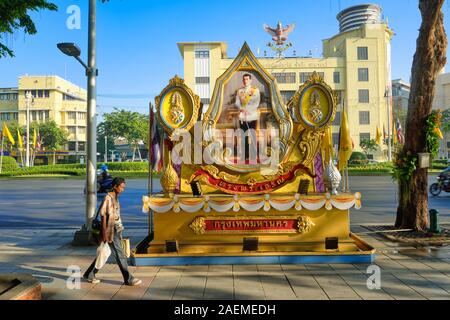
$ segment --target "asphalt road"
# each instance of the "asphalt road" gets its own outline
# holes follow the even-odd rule
[[[20,228],[74,228],[79,227],[83,224],[85,217],[85,199],[83,194],[84,180],[78,179],[0,179],[0,228],[22,227]],[[372,223],[394,223],[397,200],[397,186],[388,175],[379,177],[350,177],[350,187],[353,192],[358,191],[362,193],[362,210],[351,210],[351,224]],[[147,193],[147,179],[128,179],[125,192],[120,199],[125,228],[142,227],[147,225],[147,215],[141,212],[142,196]],[[450,222],[450,194],[441,194],[438,198],[430,197],[429,208],[434,208],[440,211],[441,221]],[[160,189],[159,181],[155,180],[154,185],[156,190]],[[430,183],[435,181],[435,175],[430,178]]]

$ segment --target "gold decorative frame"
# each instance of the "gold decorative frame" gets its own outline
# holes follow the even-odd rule
[[[197,235],[212,234],[253,234],[257,233],[262,234],[304,234],[310,232],[315,225],[311,218],[305,215],[297,215],[295,216],[236,216],[232,217],[228,216],[198,216],[189,224],[189,228]],[[262,220],[269,220],[284,219],[297,220],[297,231],[277,230],[234,230],[212,231],[206,231],[206,220]]]
[[[289,110],[292,110],[293,121],[296,123],[300,123],[304,128],[308,130],[319,131],[323,131],[332,125],[336,115],[337,107],[337,98],[333,90],[324,80],[317,72],[313,72],[305,83],[299,87],[297,91],[288,103],[287,105]],[[307,121],[303,118],[301,109],[302,107],[302,103],[305,93],[310,89],[315,87],[320,88],[322,92],[324,92],[328,101],[330,111],[326,117],[327,120],[322,124],[316,126],[312,125]]]
[[[166,132],[169,136],[177,129],[180,129],[188,131],[193,127],[198,119],[198,115],[200,107],[200,97],[195,94],[185,83],[184,80],[176,75],[176,76],[169,80],[169,84],[163,89],[160,95],[155,98],[156,112],[156,116],[158,121],[163,127]],[[180,90],[184,92],[189,99],[190,104],[187,108],[192,108],[192,114],[191,118],[187,121],[185,125],[178,127],[173,127],[166,123],[162,114],[163,110],[162,109],[165,95],[173,90]]]
[[[236,71],[252,71],[258,73],[265,82],[270,90],[270,95],[272,110],[279,124],[280,150],[280,162],[283,162],[288,153],[288,149],[292,147],[295,141],[292,137],[294,130],[293,122],[291,116],[288,111],[279,92],[275,78],[265,69],[251,51],[247,43],[244,43],[237,57],[230,66],[216,81],[210,105],[204,116],[203,121],[205,146],[211,146],[211,154],[215,155],[215,151],[222,148],[222,142],[214,139],[213,130],[219,118],[222,111],[224,86]],[[226,161],[222,161],[225,167],[231,170],[241,172],[252,172],[261,170],[262,165],[245,165],[227,164]],[[218,154],[219,157],[223,157],[223,154]]]

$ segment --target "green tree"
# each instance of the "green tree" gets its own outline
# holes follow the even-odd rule
[[[367,156],[368,156],[370,152],[375,151],[378,149],[378,146],[375,140],[376,139],[364,139],[360,141],[360,146],[366,155]]]
[[[112,136],[107,127],[106,127],[104,122],[101,122],[97,127],[97,138],[98,142],[97,145],[97,149],[98,153],[104,155],[105,151],[105,135],[107,139],[107,150],[109,154],[113,151],[115,151],[116,150],[114,142],[114,136]]]
[[[33,144],[33,140],[34,129],[39,133],[41,140],[41,148],[46,151],[55,151],[63,149],[68,142],[68,138],[69,134],[66,130],[59,127],[54,120],[43,123],[34,122],[30,124],[30,143]],[[53,159],[53,163],[56,164],[56,156],[54,152]]]
[[[442,112],[441,126],[441,130],[445,133],[450,133],[450,109],[447,109]]]
[[[427,120],[432,112],[432,104],[434,97],[436,80],[439,73],[446,64],[447,60],[446,55],[448,43],[444,25],[444,16],[442,10],[445,0],[419,0],[419,8],[422,20],[416,44],[416,50],[413,60],[411,72],[411,87],[408,105],[408,111],[406,125],[405,145],[399,155],[394,171],[408,173],[399,179],[399,202],[395,226],[404,229],[413,229],[417,231],[426,231],[428,227],[428,168],[417,168],[418,153],[428,152],[427,139]]]
[[[35,25],[29,14],[30,11],[49,10],[56,11],[58,6],[46,0],[0,0],[0,58],[8,56],[14,57],[14,52],[4,43],[4,39],[15,32],[17,30],[23,29],[26,34],[32,35],[38,33]]]
[[[104,120],[101,124],[101,127],[107,128],[108,136],[114,139],[119,138],[125,138],[133,150],[133,160],[137,149],[139,153],[139,144],[142,140],[146,145],[147,143],[149,126],[148,125],[148,116],[137,112],[116,109],[115,107],[114,112],[104,115]]]

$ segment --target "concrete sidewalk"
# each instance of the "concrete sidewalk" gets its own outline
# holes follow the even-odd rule
[[[144,281],[140,287],[124,287],[119,269],[116,264],[109,263],[98,273],[102,282],[95,285],[81,281],[79,289],[67,289],[67,279],[73,274],[67,269],[71,266],[80,268],[83,273],[94,258],[96,248],[78,248],[70,246],[75,229],[0,229],[0,273],[31,273],[42,283],[43,299],[260,299],[264,300],[289,299],[302,299],[327,300],[347,299],[356,300],[365,299],[450,299],[450,247],[413,248],[388,242],[370,235],[361,236],[378,250],[375,264],[381,268],[381,289],[370,290],[367,286],[367,279],[371,274],[366,273],[368,265],[334,264],[312,265],[230,265],[146,267],[130,267],[133,274]],[[146,234],[146,229],[127,229],[124,236],[130,236],[133,248]],[[351,231],[361,235],[366,229],[356,226]]]

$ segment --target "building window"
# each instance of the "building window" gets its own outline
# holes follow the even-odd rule
[[[360,133],[360,142],[362,142],[364,140],[370,140],[370,133]]]
[[[202,98],[200,99],[202,104],[205,105],[209,105],[210,103],[210,98]]]
[[[296,81],[296,73],[294,72],[290,72],[288,73],[273,73],[273,75],[276,79],[278,83],[295,83]]]
[[[280,91],[280,93],[282,97],[284,102],[286,103],[294,96],[295,92],[296,91]]]
[[[339,145],[339,133],[333,133],[332,136],[332,143],[334,148],[338,147]]]
[[[357,50],[357,56],[358,60],[368,60],[368,47],[358,47]]]
[[[306,82],[309,78],[311,76],[312,72],[300,72],[300,83],[302,83]],[[324,72],[318,72],[318,74],[323,80],[324,78]]]
[[[31,111],[30,117],[31,119],[31,121],[37,121],[38,119],[38,111]]]
[[[210,77],[195,77],[195,80],[196,84],[209,84],[210,82]]]
[[[86,148],[85,149],[86,143],[84,142],[78,142],[78,151],[82,151],[84,152]]]
[[[362,125],[369,125],[370,123],[370,112],[368,111],[359,111],[359,124]]]
[[[365,82],[369,81],[369,69],[367,68],[358,68],[358,81]]]
[[[76,134],[76,127],[72,126],[68,126],[70,127],[67,127],[69,134],[74,135]]]
[[[447,148],[450,149],[450,142],[447,142]]]
[[[76,112],[68,112],[68,119],[71,120],[76,120]]]
[[[335,120],[333,121],[333,125],[336,126],[340,126],[341,120],[341,113],[342,112],[338,111],[337,110]]]
[[[68,144],[68,150],[71,151],[76,151],[76,142],[74,141],[70,141]]]
[[[207,50],[200,50],[202,51],[198,50],[200,51],[195,51],[195,58],[209,58],[209,51]]]
[[[359,103],[369,103],[369,90],[367,89],[363,89],[359,90]]]
[[[82,135],[86,134],[86,127],[78,127],[78,134],[84,134]]]
[[[43,98],[44,96],[44,90],[37,90],[37,97],[39,98]]]
[[[334,72],[333,75],[333,80],[335,84],[339,84],[340,82],[340,72]]]
[[[17,121],[18,119],[18,113],[16,112],[14,113],[13,114],[13,119]]]
[[[84,112],[79,112],[78,115],[78,120],[86,120],[86,113]]]
[[[44,121],[48,121],[49,119],[49,110],[45,110],[44,112],[43,110],[44,116]]]

